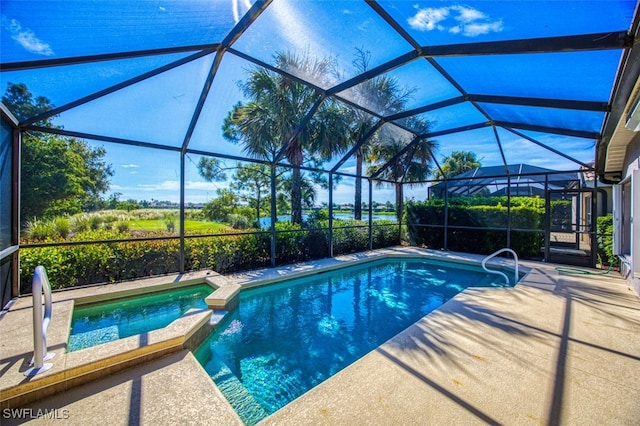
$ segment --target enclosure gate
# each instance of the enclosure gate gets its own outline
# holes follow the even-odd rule
[[[595,267],[597,248],[595,236],[597,203],[595,189],[564,189],[562,190],[547,190],[545,198],[545,261],[550,262],[590,267]]]

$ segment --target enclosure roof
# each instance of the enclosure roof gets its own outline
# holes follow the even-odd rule
[[[479,167],[457,175],[451,178],[446,182],[442,182],[432,185],[432,190],[446,190],[451,193],[456,194],[475,195],[484,190],[495,193],[509,187],[514,195],[519,189],[533,187],[541,189],[547,188],[554,189],[566,189],[576,186],[579,180],[579,176],[577,172],[565,173],[526,164],[511,164],[505,168],[501,166]]]
[[[214,155],[240,160],[248,157],[242,146],[224,139],[221,128],[233,105],[250,101],[242,85],[253,70],[265,70],[301,82],[315,90],[316,101],[295,116],[296,129],[277,155],[263,160],[286,164],[285,151],[329,99],[367,118],[368,128],[351,147],[305,164],[324,170],[354,175],[353,161],[359,148],[366,148],[377,135],[386,132],[404,147],[392,161],[414,157],[419,142],[427,138],[436,168],[454,151],[473,151],[484,166],[495,166],[504,171],[506,165],[526,162],[536,167],[573,172],[592,165],[597,152],[604,155],[638,75],[638,2],[626,0],[592,1],[395,1],[237,0],[147,1],[3,0],[0,46],[0,83],[24,83],[35,96],[46,96],[56,107],[44,114],[20,118],[23,129],[44,130],[37,125],[45,118],[53,119],[56,133],[102,142],[151,147],[193,155]],[[326,59],[332,64],[331,73],[319,74],[282,65],[275,57],[284,53],[312,61]],[[407,96],[394,108],[381,104],[370,83],[382,79],[392,82]],[[379,177],[388,163],[374,170],[363,168],[367,174]],[[596,161],[598,174],[605,176],[605,162]],[[393,179],[408,181],[407,173]]]

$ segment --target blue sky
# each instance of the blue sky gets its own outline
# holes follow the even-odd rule
[[[251,5],[250,0],[200,1],[58,1],[2,0],[0,54],[3,63],[220,42]],[[422,45],[430,46],[627,30],[636,2],[632,1],[380,1],[379,4]],[[307,52],[321,58],[333,57],[342,73],[340,80],[346,80],[355,74],[353,63],[355,48],[371,51],[371,68],[411,51],[411,46],[399,36],[363,1],[275,1],[232,47],[269,63],[275,51]],[[55,118],[65,129],[180,147],[214,56],[210,55],[68,111]],[[608,101],[620,54],[619,50],[570,54],[460,57],[437,58],[438,63],[470,93]],[[58,107],[187,55],[171,55],[0,73],[1,84],[24,82],[34,94],[46,96]],[[115,171],[111,191],[122,193],[125,198],[179,201],[179,154],[99,143],[107,149],[108,161]],[[189,146],[196,149],[240,156],[242,148],[221,138],[222,121],[235,102],[244,100],[238,85],[253,65],[230,53],[226,53]],[[414,92],[406,107],[413,108],[458,96],[459,92],[422,58],[388,72],[401,86]],[[491,116],[507,121],[535,120],[549,126],[562,125],[599,132],[604,114],[498,106],[485,105]],[[491,128],[438,137],[437,161],[456,150],[473,150],[486,166],[500,164],[502,160]],[[509,162],[522,162],[554,169],[575,169],[577,165],[507,132],[498,132]],[[427,114],[434,131],[486,121],[483,115],[467,103]],[[585,163],[593,159],[594,140],[524,132],[542,142]],[[192,165],[199,159],[191,154],[186,167],[187,201],[200,202],[211,199],[224,184],[203,182]],[[353,187],[344,183],[333,196],[337,203],[352,201]],[[393,189],[376,189],[376,200],[393,200]],[[424,198],[425,189],[408,191],[408,197]],[[348,161],[341,170],[353,171],[353,163]],[[566,73],[567,66],[576,66],[576,73]],[[321,193],[318,201],[326,201],[326,193]]]

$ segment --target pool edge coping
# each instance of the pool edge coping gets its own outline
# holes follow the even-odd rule
[[[110,298],[115,294],[119,298],[160,291],[172,287],[193,285],[205,282],[215,289],[207,300],[220,290],[230,293],[230,299],[225,299],[224,306],[213,307],[208,303],[209,308],[206,317],[181,336],[171,336],[158,341],[128,348],[141,334],[72,352],[66,352],[66,344],[64,350],[64,362],[70,355],[72,362],[82,352],[82,356],[93,353],[93,359],[70,368],[65,364],[62,371],[51,372],[16,385],[0,388],[0,409],[26,404],[61,390],[64,390],[185,348],[189,338],[202,329],[209,321],[214,311],[225,310],[232,298],[237,301],[240,291],[251,288],[273,284],[284,280],[300,278],[349,266],[354,266],[387,258],[432,258],[437,260],[478,266],[484,256],[457,252],[439,251],[415,247],[397,246],[392,247],[281,266],[227,275],[221,275],[214,271],[204,270],[197,273],[178,275],[170,282],[166,282],[174,276],[148,278],[132,281],[132,286],[136,282],[144,284],[130,289],[115,289],[96,295],[69,297],[63,300],[71,301],[72,305],[98,302]],[[166,327],[147,333],[152,337],[156,338],[185,317],[186,313]],[[509,267],[507,258],[494,258],[491,264]],[[124,345],[125,349],[114,355],[111,351],[120,345]],[[56,293],[60,295],[73,295],[65,291]],[[260,279],[256,275],[272,275]],[[71,328],[67,327],[67,342]],[[73,307],[68,318],[71,322]],[[295,268],[307,268],[299,272]],[[75,290],[82,291],[88,290],[84,288]],[[526,278],[527,272],[519,282]],[[526,266],[524,270],[532,270]]]

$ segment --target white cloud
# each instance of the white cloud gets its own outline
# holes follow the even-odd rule
[[[159,191],[180,191],[180,182],[177,180],[166,180],[156,184],[143,184],[137,185],[136,189],[138,189],[146,192]],[[212,182],[196,181],[185,181],[185,190],[191,190],[214,191],[220,187],[220,185]]]
[[[467,23],[482,19],[487,19],[486,15],[482,12],[468,7],[462,6],[452,6],[451,9],[459,13],[455,18],[457,20],[464,23]]]
[[[221,183],[212,182],[196,181],[185,181],[185,190],[195,190],[214,191],[224,186],[228,186]]]
[[[3,28],[11,34],[11,38],[19,44],[26,50],[33,53],[45,56],[50,56],[54,54],[54,52],[48,44],[40,40],[31,29],[23,29],[19,21],[15,19],[10,19],[3,15],[2,18],[2,22]]]
[[[372,19],[366,19],[366,20],[359,24],[357,28],[358,28],[359,31],[368,31],[369,28],[373,21]]]
[[[121,167],[126,168],[136,168],[140,167],[139,165],[135,164],[122,164]]]
[[[435,8],[417,8],[416,14],[407,20],[410,26],[419,31],[446,31],[452,34],[461,34],[468,37],[473,37],[494,32],[501,32],[503,28],[502,20],[494,20],[483,12],[479,10],[466,6],[454,5],[454,6]]]
[[[431,31],[440,27],[439,23],[448,17],[450,8],[443,7],[441,8],[427,8],[419,9],[415,16],[408,19],[408,22],[412,28],[422,31]]]
[[[479,35],[486,34],[492,32],[500,32],[503,28],[502,21],[496,21],[489,23],[474,23],[464,26],[464,30],[463,34],[470,37],[474,37]]]

